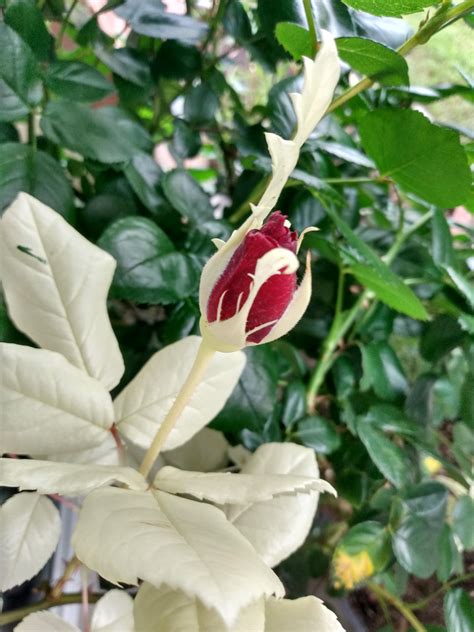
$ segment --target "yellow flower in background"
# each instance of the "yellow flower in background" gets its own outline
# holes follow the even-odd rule
[[[371,559],[367,551],[363,550],[353,556],[342,549],[336,552],[333,562],[333,570],[335,579],[334,586],[336,589],[343,588],[351,590],[358,584],[372,576],[374,573],[374,567]]]
[[[434,475],[438,473],[443,467],[441,462],[435,458],[431,456],[426,456],[423,460],[423,465],[426,470],[430,475]]]

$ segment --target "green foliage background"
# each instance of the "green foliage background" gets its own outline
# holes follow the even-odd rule
[[[58,211],[89,239],[112,254],[118,263],[109,303],[113,322],[127,364],[126,382],[155,350],[198,330],[197,292],[201,267],[214,250],[210,238],[226,238],[263,192],[271,166],[263,135],[266,129],[290,138],[295,120],[288,94],[301,84],[301,55],[314,55],[319,28],[329,29],[336,38],[344,70],[338,94],[328,114],[307,143],[278,204],[297,230],[316,223],[321,230],[304,238],[313,258],[314,290],[308,313],[285,340],[247,350],[248,365],[235,392],[212,426],[251,449],[267,441],[296,441],[315,449],[323,474],[338,488],[339,500],[322,499],[316,526],[304,548],[280,568],[292,596],[306,593],[309,577],[321,577],[334,597],[365,581],[383,606],[395,606],[416,630],[428,629],[430,598],[416,605],[403,599],[411,578],[436,578],[443,601],[447,631],[468,630],[474,616],[466,592],[456,585],[466,579],[462,553],[473,549],[474,506],[471,498],[474,406],[474,312],[472,222],[460,220],[451,210],[462,204],[466,213],[474,212],[470,167],[474,148],[467,120],[459,127],[437,124],[412,108],[415,103],[441,113],[446,98],[458,96],[472,115],[473,83],[461,67],[456,81],[422,88],[409,84],[410,67],[404,56],[459,18],[472,25],[473,0],[433,5],[432,0],[215,0],[210,10],[187,0],[187,15],[167,14],[160,0],[111,0],[97,15],[75,0],[6,0],[0,27],[0,208],[5,209],[20,190],[27,191]],[[126,21],[127,29],[112,39],[99,28],[98,17],[111,7]],[[354,564],[341,576],[337,562],[343,554],[356,561],[362,552],[370,558],[371,572],[359,572]],[[0,320],[3,340],[26,342],[10,323],[3,305]],[[420,22],[398,18],[431,7]]]

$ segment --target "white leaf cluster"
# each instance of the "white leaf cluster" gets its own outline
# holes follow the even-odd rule
[[[7,590],[31,578],[42,568],[56,547],[60,531],[59,513],[47,495],[84,497],[72,543],[77,557],[83,564],[115,584],[142,584],[135,601],[123,590],[111,590],[96,604],[91,624],[92,632],[197,631],[270,632],[307,631],[342,632],[336,617],[315,598],[285,601],[283,585],[271,568],[295,551],[305,540],[313,522],[320,492],[336,493],[327,482],[320,480],[314,451],[294,444],[267,444],[241,459],[241,473],[217,472],[228,464],[229,447],[222,435],[205,427],[224,406],[244,370],[245,356],[242,352],[216,353],[164,445],[164,462],[150,484],[127,455],[127,442],[138,451],[148,449],[187,379],[202,339],[193,335],[157,352],[113,401],[108,391],[119,383],[125,367],[107,313],[106,301],[115,266],[113,259],[81,236],[55,212],[27,194],[21,194],[1,218],[2,277],[8,310],[15,325],[40,347],[1,344],[2,361],[1,404],[3,411],[0,451],[9,457],[0,459],[0,485],[21,489],[0,507],[0,544],[1,590]],[[292,96],[299,126],[292,142],[267,134],[273,165],[273,180],[250,221],[260,224],[296,164],[299,148],[324,112],[339,75],[334,66],[334,42],[327,38],[316,61],[305,60],[305,86],[302,95]],[[47,611],[30,615],[15,628],[20,632],[77,632],[76,628]],[[328,54],[332,61],[327,76],[321,60]]]

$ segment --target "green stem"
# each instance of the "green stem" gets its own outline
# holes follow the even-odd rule
[[[318,41],[315,22],[311,4],[311,0],[303,0],[304,9],[306,17],[308,24],[309,34],[310,32],[311,43],[314,54],[317,52],[318,45]]]
[[[369,183],[382,183],[387,184],[390,182],[384,177],[355,177],[353,178],[325,178],[321,180],[324,182],[330,184],[346,184]]]
[[[202,379],[207,368],[215,353],[203,340],[200,346],[193,365],[188,376],[171,408],[159,428],[150,447],[147,452],[140,467],[140,473],[145,477],[147,477],[162,449],[170,433],[173,429],[179,417],[188,403]]]
[[[459,19],[468,14],[474,9],[474,0],[465,0],[454,7],[448,8],[445,4],[410,38],[396,51],[401,55],[405,56],[417,46],[425,44],[433,35],[452,22]],[[373,85],[377,81],[377,77],[373,79],[366,77],[359,82],[333,101],[329,107],[327,113],[331,112],[347,102],[360,93]]]
[[[428,604],[441,593],[446,591],[450,588],[460,583],[466,582],[474,578],[474,573],[468,573],[466,574],[444,583],[440,588],[425,598],[421,600],[407,604],[407,607],[412,610],[416,610],[424,608]]]
[[[28,115],[28,141],[33,151],[36,151],[37,147],[37,143],[35,123],[35,115],[34,111],[30,111]]]
[[[227,0],[219,0],[219,4],[217,10],[211,20],[209,26],[209,31],[207,36],[202,47],[202,49],[204,52],[211,41],[219,25],[222,21],[223,16],[227,5]]]
[[[337,300],[335,314],[331,328],[323,345],[323,354],[309,382],[307,396],[307,407],[310,412],[314,412],[316,398],[327,374],[334,362],[336,357],[335,353],[340,343],[358,317],[360,312],[372,295],[370,291],[366,289],[360,294],[358,299],[349,311],[344,314],[341,310],[341,303]],[[432,217],[434,211],[428,211],[406,231],[398,234],[392,246],[384,257],[385,262],[389,265],[392,263],[405,241],[410,237],[429,221]],[[365,316],[362,322],[366,322]]]
[[[73,604],[82,602],[82,592],[80,593],[71,593],[62,595],[57,599],[46,598],[37,603],[14,610],[6,612],[0,614],[0,625],[6,625],[22,619],[32,613],[62,605]],[[89,593],[89,603],[96,603],[104,594],[93,593]]]
[[[407,606],[398,598],[380,585],[373,583],[369,583],[368,586],[371,591],[378,597],[386,601],[396,608],[411,625],[416,632],[427,632],[426,629],[419,620]]]
[[[57,48],[61,48],[63,38],[71,16],[79,0],[73,0],[68,11],[67,12],[61,25],[57,40]]]

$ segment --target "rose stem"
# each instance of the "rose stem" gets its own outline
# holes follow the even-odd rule
[[[188,376],[171,408],[162,423],[155,436],[151,445],[146,454],[140,467],[140,471],[143,476],[147,477],[162,449],[167,438],[200,382],[215,352],[202,340],[193,365]]]

